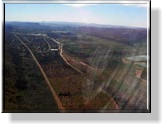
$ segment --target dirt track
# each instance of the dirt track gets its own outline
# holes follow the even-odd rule
[[[35,62],[40,70],[49,88],[52,94],[55,101],[58,106],[58,107],[60,110],[60,111],[64,112],[65,110],[65,109],[62,104],[59,98],[51,84],[48,78],[43,69],[39,63],[35,56],[29,47],[21,40],[19,36],[15,35],[15,36],[21,43],[30,53]]]
[[[59,45],[59,50],[60,52],[59,53],[61,57],[66,63],[66,64],[79,73],[83,74],[82,73],[78,68],[77,68],[70,64],[67,60],[63,55],[63,49],[62,51],[63,48],[61,43],[54,39],[49,37],[50,39]]]

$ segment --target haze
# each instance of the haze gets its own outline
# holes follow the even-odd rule
[[[61,21],[70,22],[76,22],[91,23],[102,24],[115,25],[128,26],[143,27],[147,27],[147,9],[146,5],[142,4],[138,6],[137,4],[86,4],[6,4],[5,7],[5,20],[8,21],[19,21],[30,22],[28,21],[35,22]]]

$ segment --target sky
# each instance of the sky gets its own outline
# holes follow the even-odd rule
[[[22,21],[31,22],[48,22],[53,21],[51,22],[57,21],[74,22],[93,23],[100,24],[115,25],[128,26],[143,27],[147,27],[147,9],[146,5],[142,4],[90,4],[5,4],[5,20],[8,21],[17,21],[24,22]]]

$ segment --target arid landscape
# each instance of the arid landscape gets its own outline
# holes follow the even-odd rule
[[[131,2],[125,3],[111,1],[91,3],[87,1],[69,1],[72,3],[54,1],[54,3],[5,3],[4,8],[3,61],[3,112],[10,113],[99,113],[141,113],[150,112],[149,89],[150,91],[149,76],[149,54],[149,38],[150,34],[149,21],[149,2],[138,3]]]
[[[134,27],[113,26],[67,22],[5,22],[4,62],[4,111],[7,112],[147,112],[147,61],[147,29]]]

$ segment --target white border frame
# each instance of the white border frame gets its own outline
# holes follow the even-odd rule
[[[147,6],[147,106],[148,112],[151,112],[151,80],[151,62],[151,47],[151,33],[150,28],[151,30],[150,19],[151,21],[150,17],[151,13],[150,10],[151,4],[150,0],[106,0],[100,1],[92,0],[76,0],[78,1],[72,0],[54,0],[45,0],[47,1],[39,0],[7,0],[2,0],[4,4],[12,3],[19,4],[19,3],[22,4],[45,4],[46,3],[51,4],[49,3],[58,4],[146,4]]]

